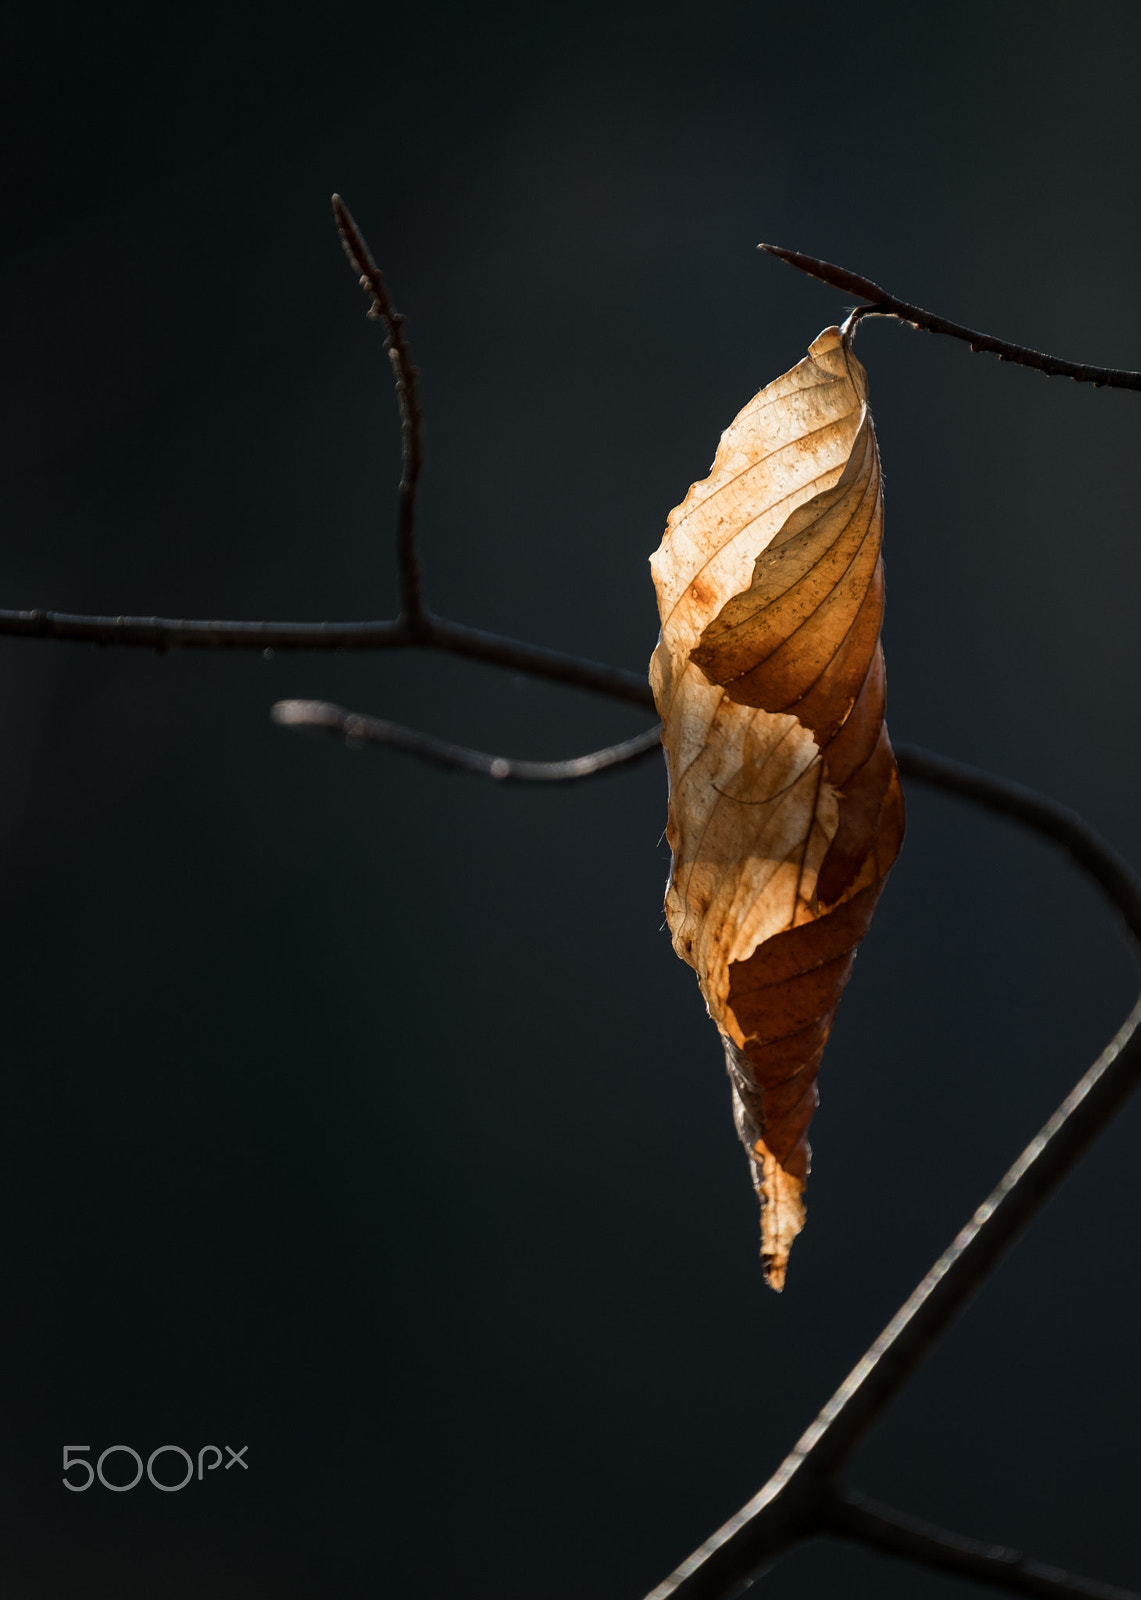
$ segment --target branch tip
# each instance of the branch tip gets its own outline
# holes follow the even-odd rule
[[[332,195],[332,207],[341,242],[350,263],[362,277],[362,287],[370,287],[368,281],[377,271],[376,264],[365,239],[339,193]]]
[[[419,400],[418,369],[414,366],[404,329],[405,319],[392,304],[386,282],[362,233],[339,194],[333,194],[332,207],[341,242],[350,263],[358,273],[360,285],[371,301],[366,317],[383,324],[387,336],[386,345],[392,366],[401,428],[401,470],[396,541],[402,620],[416,626],[425,615],[416,535],[416,496],[423,455],[422,438],[423,423]]]

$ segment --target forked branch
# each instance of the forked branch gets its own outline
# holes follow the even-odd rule
[[[1118,1589],[1067,1576],[1020,1557],[928,1526],[841,1489],[838,1481],[854,1451],[1029,1222],[1141,1080],[1141,1000],[1114,1039],[910,1296],[764,1488],[653,1592],[651,1600],[726,1600],[768,1563],[805,1538],[833,1535],[1014,1592],[1063,1600],[1141,1600]],[[654,705],[643,676],[436,617],[424,608],[416,538],[416,493],[422,465],[422,428],[417,375],[398,314],[364,238],[338,196],[333,206],[343,245],[371,301],[370,315],[385,325],[401,420],[402,463],[396,539],[401,596],[400,617],[377,622],[250,622],[83,616],[46,611],[0,611],[0,634],[155,649],[368,650],[418,647],[483,661],[642,706]],[[1022,787],[906,745],[896,750],[901,774],[964,796],[1033,828],[1066,851],[1102,888],[1134,936],[1141,941],[1141,886],[1128,866],[1072,812]],[[323,730],[354,743],[386,744],[439,766],[509,781],[559,781],[592,775],[649,755],[658,745],[658,728],[569,762],[519,762],[474,751],[323,702],[289,701],[274,707],[276,721]],[[864,297],[849,320],[886,314],[1049,374],[1119,388],[1141,389],[1139,373],[1070,363],[972,331],[895,298],[870,281],[826,262],[768,245],[760,247],[837,288]]]
[[[1003,1588],[1012,1593],[1047,1600],[1137,1600],[1136,1595],[1120,1588],[1081,1578],[1031,1559],[1017,1551],[968,1539],[899,1513],[861,1495],[848,1492],[837,1497],[827,1515],[826,1530],[835,1536],[960,1577]]]
[[[1116,1035],[909,1297],[760,1492],[653,1591],[648,1600],[727,1600],[769,1563],[804,1539],[836,1531],[838,1481],[853,1453],[1030,1222],[1141,1081],[1141,997]],[[907,745],[896,750],[900,772],[1016,818],[1068,852],[1096,881],[1141,946],[1141,884],[1123,859],[1074,813],[1024,787]],[[1057,1574],[1052,1589],[1028,1588],[1026,1572],[970,1542],[977,1576],[1012,1593],[1123,1599],[1122,1593]],[[954,1552],[933,1559],[933,1533],[925,1541],[896,1539],[891,1552],[928,1565],[947,1567]],[[861,1538],[871,1522],[845,1513],[844,1538]],[[886,1535],[870,1542],[887,1549]]]

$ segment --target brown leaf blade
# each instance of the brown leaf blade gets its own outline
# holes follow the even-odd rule
[[[863,371],[846,336],[833,326],[816,338],[806,359],[754,397],[723,435],[710,473],[670,515],[661,547],[650,560],[663,627],[650,672],[671,774],[668,836],[674,858],[665,907],[676,951],[696,970],[709,1012],[723,1038],[738,1133],[748,1153],[761,1208],[762,1258],[770,1285],[782,1288],[790,1249],[804,1222],[803,1192],[809,1169],[808,1125],[817,1102],[815,1078],[840,997],[903,833],[904,805],[884,722],[884,669],[879,637],[883,606],[881,471]]]

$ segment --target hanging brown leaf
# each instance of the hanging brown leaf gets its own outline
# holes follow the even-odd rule
[[[782,1288],[790,1247],[804,1220],[803,1192],[809,1168],[808,1125],[817,1102],[816,1075],[838,1002],[903,833],[903,800],[884,722],[884,668],[879,636],[883,604],[881,475],[863,368],[839,328],[820,334],[806,359],[755,396],[723,435],[710,473],[670,515],[662,544],[651,561],[663,627],[650,669],[670,772],[668,837],[674,856],[665,907],[676,950],[697,972],[708,1009],[723,1038],[738,1132],[748,1152],[762,1211],[762,1258],[770,1285]]]

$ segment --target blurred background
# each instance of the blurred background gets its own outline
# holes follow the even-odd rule
[[[0,639],[4,1262],[3,1592],[23,1600],[305,1600],[399,1596],[439,1600],[636,1600],[760,1485],[908,1291],[1118,1025],[1137,981],[1113,917],[1064,860],[1010,826],[911,785],[908,839],[844,1000],[822,1075],[807,1223],[780,1299],[762,1285],[757,1217],[714,1030],[663,929],[665,777],[656,761],[577,788],[507,790],[276,729],[266,712],[280,696],[325,696],[505,755],[569,757],[647,726],[637,710],[445,657],[151,654]],[[461,620],[640,670],[657,636],[647,556],[732,415],[846,309],[843,297],[756,253],[761,238],[836,260],[947,316],[1075,360],[1141,367],[1136,79],[1141,11],[1122,0],[876,6],[666,3],[83,6],[9,8],[0,26],[3,140],[0,604],[112,613],[323,619],[390,615],[398,433],[386,357],[331,228],[328,194],[341,190],[383,263],[422,368],[427,427],[421,527],[430,605]],[[1136,396],[1049,380],[896,325],[860,330],[887,478],[889,724],[894,734],[1044,788],[1141,860]],[[1137,1105],[1097,1146],[863,1449],[853,1482],[911,1512],[1109,1581],[1137,1583]],[[837,1545],[810,1545],[764,1580],[765,1600],[940,1600],[970,1587]],[[61,1446],[248,1445],[247,1462],[171,1494],[62,1488]]]

